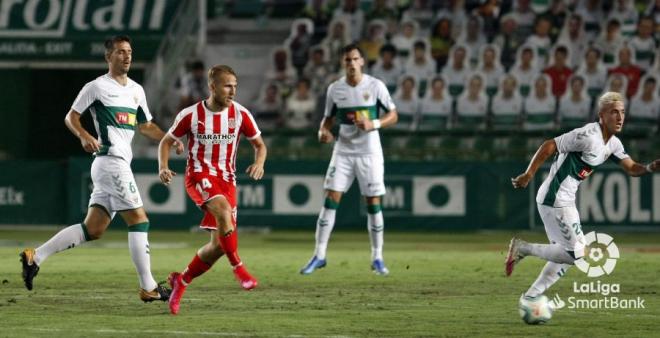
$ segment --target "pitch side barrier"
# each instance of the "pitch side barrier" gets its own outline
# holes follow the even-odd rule
[[[387,193],[382,199],[388,229],[419,230],[523,229],[541,225],[536,213],[534,195],[548,169],[541,170],[527,190],[513,190],[509,179],[526,167],[526,163],[447,162],[386,162],[386,179]],[[0,161],[0,224],[70,224],[78,222],[84,217],[92,186],[90,176],[91,158],[73,158],[68,163],[49,161]],[[241,174],[238,179],[238,222],[242,225],[289,229],[313,229],[324,198],[322,185],[327,161],[268,161],[265,176],[261,181],[253,181]],[[634,178],[628,177],[618,167],[609,165],[600,168],[582,184],[577,200],[583,223],[588,226],[612,226],[660,230],[660,174]],[[183,184],[184,160],[171,160],[172,168],[179,173],[168,187],[159,183],[156,160],[134,160],[132,165],[137,183],[152,224],[158,229],[187,229],[201,220],[201,213],[186,195]],[[337,216],[337,228],[342,229],[363,229],[366,223],[366,208],[355,183],[342,199]],[[238,172],[242,173],[249,163],[238,163]],[[123,226],[118,218],[116,226]]]

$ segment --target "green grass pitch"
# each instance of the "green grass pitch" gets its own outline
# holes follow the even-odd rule
[[[441,233],[386,233],[385,260],[391,271],[390,276],[382,277],[371,273],[367,232],[336,232],[330,242],[327,267],[309,276],[300,276],[298,271],[310,257],[313,247],[313,232],[241,233],[240,253],[248,268],[260,281],[259,287],[251,292],[242,291],[236,283],[224,258],[209,272],[193,282],[184,297],[179,315],[171,316],[165,303],[143,304],[137,296],[138,283],[126,245],[126,232],[112,231],[99,241],[52,256],[42,267],[32,293],[23,288],[18,254],[23,247],[38,244],[52,235],[54,231],[0,231],[0,337],[228,337],[491,337],[610,336],[649,337],[658,335],[660,312],[659,286],[660,234],[612,234],[622,252],[612,275],[599,279],[603,282],[620,284],[619,298],[643,298],[645,309],[563,309],[556,312],[548,325],[528,326],[521,321],[517,312],[517,298],[533,281],[544,264],[540,259],[526,258],[516,269],[512,277],[504,278],[503,261],[511,232]],[[199,246],[208,240],[207,234],[180,232],[151,232],[152,272],[158,280],[164,280],[169,272],[183,269]],[[549,297],[559,294],[564,300],[573,295],[573,282],[584,283],[593,281],[573,267],[566,276],[547,293]],[[525,232],[518,234],[528,240],[545,241],[544,233]],[[590,294],[582,297],[597,300],[601,295]]]

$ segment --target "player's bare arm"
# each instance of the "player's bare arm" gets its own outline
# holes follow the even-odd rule
[[[539,148],[533,157],[526,171],[516,177],[511,179],[514,188],[525,188],[529,183],[541,165],[551,156],[557,151],[557,146],[554,139],[549,139],[544,142]]]
[[[398,119],[398,114],[396,110],[392,110],[387,112],[383,117],[377,120],[362,119],[355,121],[355,125],[360,129],[366,131],[370,131],[375,129],[386,128],[393,125],[397,123]]]
[[[657,159],[647,164],[642,164],[635,161],[630,158],[626,158],[619,163],[623,169],[628,175],[636,177],[642,176],[649,173],[657,172],[660,168],[660,159]]]
[[[96,152],[100,150],[100,144],[96,138],[95,138],[84,129],[80,121],[81,114],[75,110],[71,109],[67,114],[65,118],[65,124],[68,128],[74,135],[80,139],[81,144],[83,148],[86,152],[92,153]]]
[[[335,118],[333,117],[324,117],[322,121],[321,122],[320,127],[318,133],[318,138],[320,143],[330,143],[334,141],[334,137],[331,131],[331,129],[334,124]]]
[[[159,177],[162,183],[166,185],[170,184],[173,177],[177,173],[169,169],[169,156],[171,148],[176,144],[181,144],[169,134],[165,134],[165,136],[161,140],[159,144],[158,156],[159,170]]]
[[[249,177],[255,180],[259,180],[263,177],[264,173],[264,165],[266,158],[267,153],[267,149],[261,135],[250,141],[255,152],[255,156],[254,163],[245,170]]]
[[[149,120],[148,122],[142,123],[138,125],[138,130],[139,128],[140,133],[148,137],[153,140],[157,141],[161,141],[166,134],[159,126]],[[182,143],[175,140],[174,144],[176,154],[180,154],[184,151]]]

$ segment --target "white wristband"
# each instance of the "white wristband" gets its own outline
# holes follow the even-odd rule
[[[645,166],[645,170],[649,173],[653,173],[653,170],[651,168],[651,163],[649,163]]]
[[[373,128],[376,129],[380,129],[381,127],[381,121],[378,119],[372,121],[373,125]]]

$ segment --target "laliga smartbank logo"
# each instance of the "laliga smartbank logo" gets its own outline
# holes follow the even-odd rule
[[[598,280],[587,283],[573,282],[573,296],[568,297],[565,302],[558,294],[550,301],[550,305],[555,311],[565,307],[571,309],[645,309],[644,299],[640,297],[632,298],[622,298],[617,295],[621,293],[621,285],[617,283],[606,283]],[[584,256],[575,261],[575,266],[589,277],[594,278],[612,274],[619,258],[619,250],[612,237],[604,233],[591,232],[585,235],[585,247]]]
[[[612,237],[604,233],[597,233],[592,231],[585,235],[585,241],[586,243],[584,256],[575,261],[575,266],[590,277],[599,277],[605,274],[610,275],[613,271],[619,257],[619,250]]]

